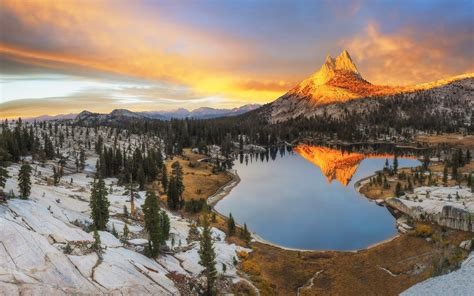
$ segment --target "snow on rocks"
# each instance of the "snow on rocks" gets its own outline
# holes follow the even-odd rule
[[[396,209],[417,220],[423,220],[432,221],[444,226],[465,231],[474,231],[474,222],[471,218],[474,212],[474,196],[470,189],[461,186],[447,187],[442,187],[434,186],[432,187],[420,187],[415,189],[413,194],[407,194],[399,198],[386,199],[386,203]]]
[[[431,295],[435,296],[438,295],[442,296],[447,295],[472,295],[474,288],[474,252],[472,252],[468,258],[462,263],[461,268],[448,274],[432,278],[417,284],[400,294],[406,296],[417,295],[415,296],[424,295]]]
[[[10,208],[16,215],[21,216],[24,221],[36,232],[40,234],[49,235],[57,242],[74,241],[81,241],[85,240],[89,241],[93,240],[92,236],[88,234],[76,227],[72,227],[60,220],[53,217],[48,210],[49,209],[39,206],[35,201],[29,200],[23,200],[15,199],[8,202]]]
[[[166,277],[167,271],[155,261],[142,255],[124,248],[112,248],[106,250],[103,255],[103,261],[94,269],[94,280],[102,286],[109,290],[121,289],[123,287],[134,287],[133,292],[139,294],[147,292],[151,294],[160,295],[177,295],[179,292],[170,279]]]
[[[93,268],[95,267],[98,262],[99,258],[97,254],[93,252],[86,255],[79,256],[75,255],[68,255],[68,256],[71,261],[78,269],[81,273],[82,274],[87,277],[92,277]]]
[[[214,242],[214,247],[216,255],[216,268],[219,273],[223,273],[223,264],[226,265],[226,271],[225,275],[230,276],[237,276],[236,269],[234,265],[234,259],[237,260],[237,252],[243,251],[247,252],[251,252],[251,249],[238,246],[234,244],[229,244],[224,241],[226,236],[224,232],[216,228],[212,227],[211,229]],[[203,268],[199,263],[199,253],[198,253],[200,246],[199,242],[194,242],[191,249],[178,253],[175,257],[182,261],[182,267],[193,275],[196,276],[202,272]],[[199,227],[198,231],[202,231]]]
[[[91,186],[96,168],[97,156],[92,149],[86,149],[86,163],[84,172],[77,172],[74,161],[79,145],[75,139],[70,142],[66,141],[58,153],[68,157],[64,169],[65,174],[56,186],[52,185],[52,168],[58,165],[56,161],[52,160],[42,163],[35,162],[31,157],[24,159],[32,165],[32,182],[31,193],[28,200],[14,198],[0,205],[0,295],[15,295],[19,294],[34,295],[102,294],[119,295],[125,294],[180,295],[178,288],[182,282],[173,282],[171,274],[179,274],[181,279],[193,281],[200,276],[203,268],[199,263],[199,242],[188,242],[190,226],[193,222],[167,211],[170,221],[170,238],[165,242],[170,252],[155,259],[149,258],[141,254],[148,241],[140,223],[123,217],[124,205],[130,210],[130,198],[125,187],[119,186],[116,178],[105,178],[108,192],[110,218],[107,227],[108,231],[99,231],[102,250],[99,254],[91,248],[94,238],[90,229],[91,223],[89,203]],[[225,242],[225,233],[213,227],[212,232],[215,241],[216,267],[222,274],[222,264],[226,265],[226,276],[235,282],[240,279],[233,264],[239,250],[251,251]],[[7,169],[10,176],[6,183],[5,192],[18,196],[18,175],[20,164],[12,164]],[[130,234],[134,239],[122,242],[110,233],[114,227],[119,235],[122,235],[126,220]],[[141,190],[135,200],[136,210],[140,212],[145,199],[145,192]],[[84,130],[75,127],[76,136],[84,143],[86,142]],[[132,135],[132,141],[127,143],[132,150],[141,143],[140,139]],[[105,141],[104,146],[111,145],[108,135],[99,129]],[[96,130],[89,130],[91,137],[95,137]]]
[[[97,287],[93,284],[78,271],[65,254],[52,246],[46,237],[34,231],[2,217],[0,217],[0,239],[1,243],[0,250],[0,265],[2,269],[0,273],[0,295],[4,289],[9,290],[8,285],[4,287],[3,283],[12,283],[16,284],[19,292],[24,293],[24,284],[30,284],[34,283],[37,287],[46,286],[59,290],[81,291],[83,293],[94,293],[98,292]]]
[[[143,239],[139,238],[141,239],[134,239],[128,240],[128,243],[132,245],[139,246],[144,246],[148,244],[148,240],[147,239]]]
[[[118,239],[112,234],[108,232],[104,231],[98,231],[100,238],[101,242],[101,246],[104,248],[111,247],[118,247],[122,246],[122,244],[120,240]]]

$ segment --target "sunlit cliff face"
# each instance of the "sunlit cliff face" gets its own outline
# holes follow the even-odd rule
[[[294,96],[301,99],[309,101],[312,106],[324,105],[332,103],[349,101],[355,99],[400,93],[411,92],[428,89],[445,85],[451,82],[461,79],[474,77],[474,73],[470,73],[428,83],[408,86],[395,86],[375,85],[370,83],[363,78],[350,56],[345,49],[340,55],[335,58],[327,56],[326,61],[319,70],[293,88],[286,94],[282,98]]]
[[[347,152],[320,146],[313,146],[304,144],[300,144],[294,148],[294,151],[310,162],[319,167],[321,171],[326,177],[329,183],[331,183],[335,179],[345,186],[349,184],[359,165],[365,158],[393,158],[394,154],[364,154],[353,152]]]

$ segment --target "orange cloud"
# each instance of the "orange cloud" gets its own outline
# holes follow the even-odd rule
[[[243,74],[236,70],[237,66],[249,61],[254,55],[248,42],[234,37],[208,33],[166,21],[165,16],[158,13],[153,21],[137,16],[133,17],[133,13],[120,8],[120,3],[112,4],[101,1],[86,2],[78,1],[16,1],[6,0],[2,5],[20,21],[34,40],[39,41],[31,45],[28,40],[22,44],[10,43],[3,38],[0,44],[0,54],[15,60],[56,69],[73,69],[77,67],[134,77],[175,83],[190,86],[198,95],[210,95],[219,94],[230,97],[255,101],[268,101],[281,93],[281,87],[277,92],[270,82],[258,82],[260,86],[269,85],[268,89],[247,84]],[[42,45],[43,38],[54,43]]]
[[[397,33],[391,34],[384,34],[380,32],[375,22],[369,22],[364,32],[350,39],[341,41],[342,45],[351,53],[365,78],[374,83],[378,84],[407,85],[427,82],[469,72],[474,70],[474,61],[466,60],[464,56],[458,56],[450,54],[452,51],[448,44],[456,44],[473,37],[462,34],[453,34],[449,36],[441,36],[448,40],[442,44],[441,38],[415,38],[416,32],[414,28],[407,28]],[[458,69],[463,69],[462,73]]]

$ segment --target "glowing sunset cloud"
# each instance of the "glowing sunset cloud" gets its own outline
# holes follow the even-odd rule
[[[109,111],[115,107],[128,108],[134,110],[151,110],[201,106],[232,107],[249,103],[266,103],[277,98],[314,70],[329,52],[338,52],[345,47],[353,54],[361,72],[370,81],[375,83],[406,84],[425,82],[474,71],[472,13],[474,4],[470,1],[442,2],[411,2],[400,7],[395,3],[366,3],[359,1],[282,2],[274,6],[272,1],[246,2],[228,2],[120,1],[65,1],[3,0],[0,5],[0,117],[9,117],[39,115],[46,111],[51,114],[82,111],[85,102],[94,96],[99,103],[94,111]],[[53,77],[64,86],[63,94],[40,86],[32,98],[24,97],[17,84],[25,80],[44,81]],[[53,111],[36,107],[53,101],[58,103]],[[437,19],[437,26],[433,27],[433,19]],[[128,87],[113,87],[114,83]]]

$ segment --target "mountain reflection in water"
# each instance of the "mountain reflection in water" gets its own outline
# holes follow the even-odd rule
[[[231,213],[238,224],[246,223],[250,230],[268,241],[286,247],[307,249],[354,250],[362,248],[389,238],[396,234],[395,219],[386,208],[377,205],[358,193],[351,183],[373,174],[384,167],[387,157],[389,165],[393,163],[393,155],[399,155],[399,167],[409,167],[419,165],[420,161],[413,159],[415,154],[390,147],[370,146],[345,146],[341,148],[304,145],[293,147],[272,147],[263,152],[239,154],[233,165],[242,181],[231,190],[229,194],[215,205],[216,210],[227,216]]]
[[[354,152],[348,152],[341,150],[332,149],[327,147],[319,146],[313,146],[304,144],[300,144],[293,149],[296,152],[308,161],[319,167],[321,171],[326,177],[330,184],[335,179],[345,186],[347,186],[356,172],[359,165],[364,159],[371,158],[382,158],[389,159],[394,158],[394,154],[380,153],[373,153],[365,154]],[[415,156],[404,156],[401,158],[415,158]]]

